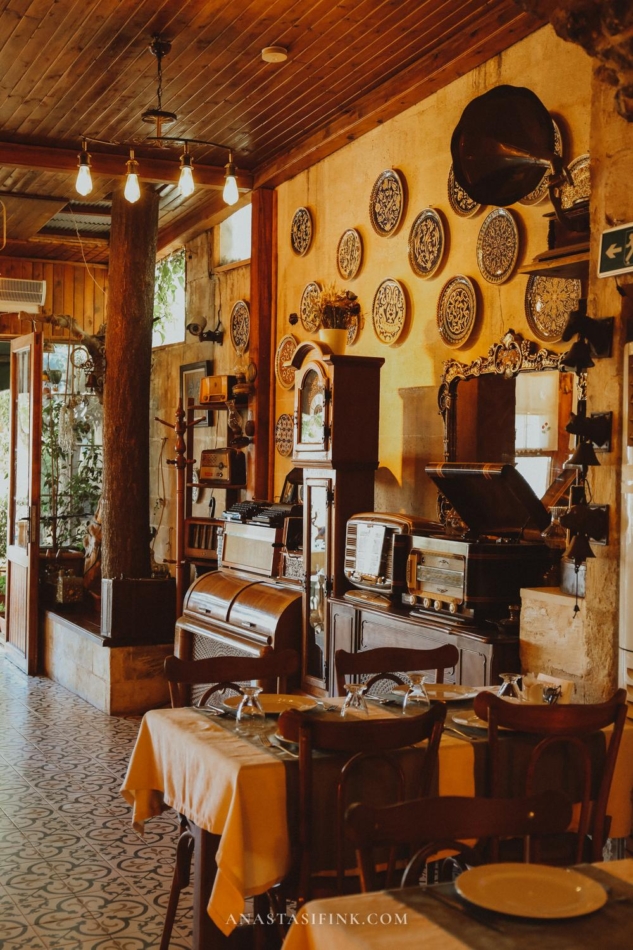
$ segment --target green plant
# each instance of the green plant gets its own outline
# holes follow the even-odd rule
[[[332,285],[327,287],[320,293],[317,305],[317,309],[320,315],[320,327],[324,329],[349,329],[359,317],[361,308],[356,295],[348,290],[338,290]]]
[[[185,253],[182,249],[162,259],[156,264],[153,327],[155,344],[161,344],[167,341],[169,327],[173,320],[178,297],[184,293],[185,283]],[[184,330],[184,310],[182,316]]]

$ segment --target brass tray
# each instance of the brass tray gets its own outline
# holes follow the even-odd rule
[[[455,348],[462,346],[468,339],[474,329],[477,309],[475,286],[469,278],[462,275],[454,277],[445,284],[440,294],[437,311],[437,322],[441,338],[447,346]]]
[[[476,250],[478,267],[482,275],[488,282],[497,284],[504,283],[511,276],[517,261],[519,250],[519,234],[515,220],[511,213],[506,208],[496,208],[487,215],[483,222],[479,233]]]
[[[379,175],[372,188],[369,207],[370,219],[374,231],[381,236],[392,237],[398,230],[404,213],[405,201],[405,188],[404,181],[400,174],[394,169],[387,169]]]

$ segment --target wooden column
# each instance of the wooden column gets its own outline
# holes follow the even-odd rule
[[[249,357],[257,366],[255,413],[255,460],[252,484],[254,498],[272,499],[273,482],[274,375],[272,361],[274,356],[276,299],[276,246],[277,238],[276,215],[276,193],[269,189],[258,189],[252,192],[252,235],[250,304],[251,316],[251,332],[249,350]]]
[[[121,186],[113,194],[110,254],[108,312],[107,316],[103,446],[104,470],[102,512],[102,577],[148,578],[150,574],[149,527],[149,403],[154,287],[158,218],[158,193],[145,183],[140,200],[131,205],[124,197]]]

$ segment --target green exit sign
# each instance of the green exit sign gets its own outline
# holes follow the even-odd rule
[[[600,256],[599,260],[598,277],[615,276],[633,271],[633,222],[603,231],[601,237]]]

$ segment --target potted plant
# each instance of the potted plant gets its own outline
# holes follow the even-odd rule
[[[356,295],[352,291],[336,289],[333,285],[324,289],[319,295],[317,309],[320,318],[319,339],[328,345],[332,352],[340,354],[345,353],[348,331],[359,320],[361,308]]]

